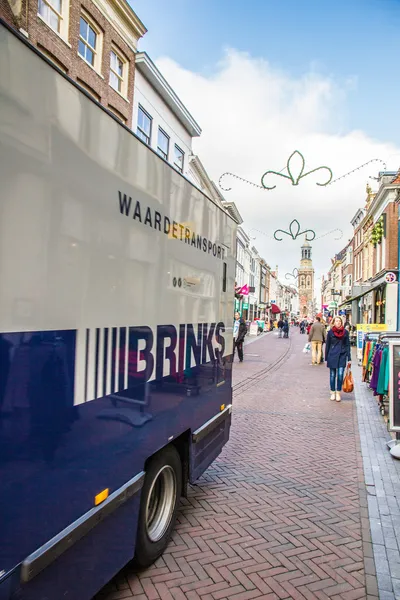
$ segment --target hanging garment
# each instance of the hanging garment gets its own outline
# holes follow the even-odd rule
[[[379,371],[378,383],[376,391],[378,395],[387,395],[388,391],[389,377],[389,347],[385,346],[382,351],[382,356],[381,363]]]
[[[370,386],[376,393],[376,391],[378,384],[379,375],[382,355],[382,352],[380,348],[376,348],[376,349],[372,363],[373,364],[373,368],[372,375],[370,381]]]

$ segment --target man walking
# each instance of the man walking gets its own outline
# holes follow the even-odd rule
[[[244,355],[243,351],[244,339],[247,333],[247,327],[245,322],[241,316],[239,312],[235,312],[235,317],[233,329],[233,339],[234,343],[233,350],[233,359],[234,361],[235,350],[237,349],[240,362],[243,362],[243,355]]]
[[[312,348],[312,364],[315,365],[319,364],[321,360],[322,350],[322,345],[325,341],[326,336],[325,332],[325,328],[321,321],[320,317],[317,316],[315,321],[312,326],[309,333],[308,340],[311,344]]]
[[[283,333],[283,329],[284,323],[282,317],[279,320],[277,325],[278,329],[278,337],[281,338]]]

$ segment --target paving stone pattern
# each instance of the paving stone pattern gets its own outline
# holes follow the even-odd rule
[[[310,355],[301,353],[306,339],[295,329],[290,340],[279,339],[272,334],[264,334],[255,342],[246,346],[244,363],[235,365],[235,388],[233,422],[230,441],[223,452],[196,485],[190,488],[187,500],[183,500],[174,536],[164,555],[149,569],[137,573],[129,565],[98,595],[96,600],[136,599],[163,600],[249,600],[253,598],[306,600],[378,598],[372,547],[368,541],[369,527],[367,507],[360,504],[367,501],[364,484],[354,396],[349,394],[340,404],[329,400],[328,371],[324,365],[310,366]],[[385,541],[385,531],[381,519],[377,528]],[[283,362],[268,370],[269,366],[284,356]],[[378,486],[373,500],[378,502]],[[363,542],[363,531],[368,540]]]
[[[387,600],[400,599],[400,461],[393,458],[386,447],[386,442],[392,438],[387,430],[387,425],[379,412],[377,402],[365,383],[361,382],[360,368],[355,370],[355,388],[357,400],[357,410],[366,487],[366,503],[369,512],[372,547],[372,554],[374,558],[380,599]]]

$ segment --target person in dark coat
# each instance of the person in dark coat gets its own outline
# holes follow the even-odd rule
[[[238,352],[239,361],[243,363],[243,354],[244,356],[243,349],[244,339],[247,333],[247,327],[245,321],[241,317],[239,312],[235,312],[235,318],[233,330],[234,347],[233,348],[233,359],[234,361],[235,352],[236,348]]]
[[[283,333],[283,330],[284,322],[282,318],[283,317],[281,317],[278,322],[277,325],[279,336],[280,337],[282,337]]]
[[[341,401],[341,392],[346,365],[351,366],[351,355],[350,340],[348,331],[344,328],[342,319],[339,317],[335,317],[326,339],[325,357],[327,366],[330,370],[330,386],[331,394],[330,399],[339,402]]]
[[[285,318],[285,322],[284,320],[282,329],[283,331],[284,337],[288,338],[289,336],[289,323]]]

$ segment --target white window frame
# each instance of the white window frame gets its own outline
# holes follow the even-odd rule
[[[68,42],[69,13],[69,0],[61,0],[61,11],[59,12],[53,5],[50,0],[41,0],[43,4],[44,4],[48,7],[49,11],[53,12],[59,19],[59,26],[58,30],[54,28],[44,15],[40,14],[39,0],[37,0],[37,15],[46,25],[66,42],[69,47],[70,45]]]
[[[166,160],[168,160],[170,143],[170,137],[159,125],[157,135],[157,153],[161,156]],[[166,156],[164,151],[160,148],[159,143],[159,138],[160,132],[167,140],[167,151]]]
[[[183,174],[184,168],[184,164],[185,154],[183,150],[176,144],[174,146],[174,163],[173,161],[174,166],[179,172]],[[178,165],[176,161],[175,151],[178,150],[181,152],[182,156],[182,166]]]
[[[143,139],[139,134],[137,134],[140,139],[145,143],[150,146],[151,146],[152,127],[153,123],[153,119],[149,113],[144,109],[142,105],[138,104],[138,116],[139,118],[139,111],[141,111],[149,118],[150,122],[150,129],[149,136],[141,127],[140,128],[138,123],[139,119],[138,117],[137,120],[137,130],[139,130],[147,139],[148,137],[148,141]]]
[[[79,45],[78,48],[78,55],[87,65],[93,69],[99,74],[101,74],[102,56],[103,33],[99,26],[89,14],[85,10],[81,10],[79,17],[79,40],[93,52],[94,58],[94,63],[93,65],[82,56],[79,52]],[[80,21],[81,17],[86,22],[91,29],[95,32],[96,36],[96,48],[93,48],[88,42],[88,41],[81,37],[80,32]]]
[[[119,49],[112,45],[110,53],[110,67],[109,84],[111,88],[119,94],[126,99],[128,94],[129,63],[128,59],[123,55]],[[112,68],[112,61],[111,59],[113,53],[122,63],[122,77]],[[111,80],[111,73],[121,82],[121,90],[119,90],[112,85]]]

